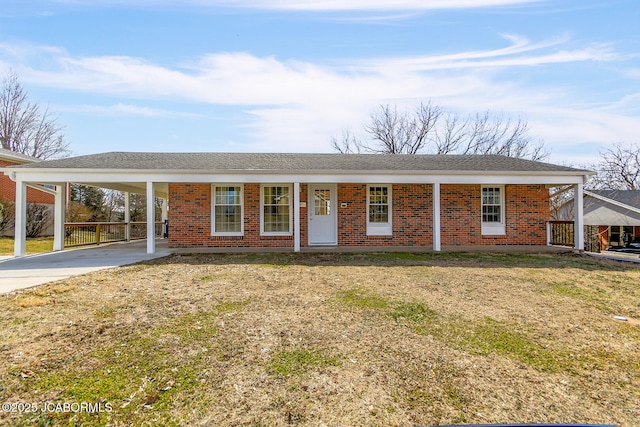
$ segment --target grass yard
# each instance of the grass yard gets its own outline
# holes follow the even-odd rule
[[[461,423],[610,423],[625,427],[640,426],[640,289],[640,269],[635,266],[574,255],[427,254],[274,254],[264,255],[176,255],[151,262],[93,273],[0,297],[0,402],[17,404],[0,412],[0,424],[28,426],[208,426],[231,425],[262,426],[404,426]],[[18,401],[38,411],[18,414],[5,411],[19,410]],[[629,321],[616,321],[613,316],[625,316]]]
[[[26,250],[27,254],[32,254],[36,253],[49,252],[53,251],[53,237],[41,237],[37,238],[30,238],[26,239]],[[0,255],[8,255],[13,256],[14,252],[14,239],[7,237],[0,237]]]

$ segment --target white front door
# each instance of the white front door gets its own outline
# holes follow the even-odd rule
[[[308,213],[309,221],[309,245],[337,245],[337,188],[335,184],[309,184],[309,191]]]

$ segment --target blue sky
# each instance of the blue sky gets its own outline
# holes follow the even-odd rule
[[[532,136],[543,141],[551,153],[550,162],[583,165],[596,161],[600,152],[617,142],[640,143],[640,3],[636,0],[603,1],[587,0],[98,0],[3,0],[0,16],[0,73],[15,72],[32,99],[58,115],[74,155],[111,151],[182,151],[331,152],[330,139],[348,128],[357,133],[380,104],[396,104],[401,110],[428,101],[461,114],[490,110],[513,118],[526,117]]]

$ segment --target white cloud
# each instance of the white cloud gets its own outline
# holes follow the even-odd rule
[[[444,96],[450,91],[459,92],[461,87],[471,91],[470,85],[484,85],[488,76],[478,77],[484,68],[507,69],[514,67],[585,61],[611,61],[619,58],[607,45],[592,45],[581,49],[565,50],[556,49],[564,41],[558,40],[534,44],[523,38],[515,36],[505,36],[512,42],[508,47],[490,50],[462,52],[448,55],[345,61],[345,65],[330,66],[298,61],[281,61],[274,57],[259,57],[242,52],[207,54],[195,62],[174,69],[148,62],[142,59],[122,56],[74,57],[60,48],[34,47],[30,56],[28,47],[19,48],[0,44],[0,56],[21,64],[19,72],[22,77],[38,84],[74,90],[133,97],[193,101],[218,104],[257,106],[314,105],[354,100],[358,103],[376,99],[392,99],[420,96],[421,89],[434,90]],[[428,72],[446,69],[446,75]],[[41,58],[48,55],[46,62]]]
[[[499,6],[537,2],[537,0],[242,0],[235,1],[219,2],[237,6],[286,10],[419,10],[473,8]],[[214,0],[202,0],[198,3],[207,4],[220,3]]]
[[[163,5],[175,7],[179,5],[206,7],[221,7],[246,8],[272,10],[313,11],[375,11],[408,10],[414,11],[444,9],[480,8],[520,5],[542,2],[544,0],[54,0],[59,3],[100,5],[135,6],[142,6],[157,7]]]
[[[562,50],[546,52],[551,48],[567,43],[568,39],[564,38],[533,44],[527,39],[516,35],[502,35],[512,44],[504,48],[489,50],[460,52],[454,54],[417,57],[408,57],[392,59],[386,58],[364,63],[363,69],[390,68],[416,72],[434,70],[451,70],[467,68],[474,68],[472,69],[523,66],[534,66],[547,64],[586,61],[613,61],[622,57],[613,50],[611,45],[599,43],[589,45],[580,49]]]
[[[640,68],[636,68],[634,69],[630,69],[625,71],[624,73],[626,77],[640,80]]]
[[[569,87],[541,83],[524,85],[518,81],[518,72],[524,67],[592,61],[614,61],[622,59],[609,45],[595,44],[570,49],[567,37],[535,43],[517,35],[504,35],[509,43],[501,48],[414,57],[381,58],[351,61],[331,65],[297,61],[284,61],[274,57],[260,57],[244,52],[216,53],[203,56],[187,64],[171,67],[152,63],[140,58],[110,56],[92,57],[75,57],[61,48],[0,45],[0,67],[12,64],[24,82],[95,95],[102,94],[126,100],[111,107],[88,107],[89,112],[108,115],[119,114],[152,117],[180,117],[179,113],[143,106],[145,101],[193,102],[207,105],[224,105],[244,107],[249,118],[246,128],[252,136],[251,144],[235,147],[245,151],[329,151],[329,138],[345,127],[358,128],[379,104],[388,103],[410,106],[430,98],[437,104],[469,112],[490,109],[512,115],[526,114],[534,134],[539,135],[550,145],[576,145],[586,141],[611,141],[631,139],[637,135],[637,110],[632,110],[638,94],[630,94],[604,108],[601,101],[592,105],[576,105]]]
[[[121,103],[109,106],[97,105],[69,105],[56,108],[57,112],[65,113],[69,112],[103,116],[124,116],[129,117],[133,116],[153,118],[202,118],[200,114],[178,112],[169,110]]]

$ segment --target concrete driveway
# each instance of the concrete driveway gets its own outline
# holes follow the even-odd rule
[[[63,279],[71,276],[83,274],[93,271],[125,265],[165,256],[171,253],[167,246],[167,241],[159,238],[156,242],[156,253],[152,255],[146,254],[146,240],[123,243],[108,244],[26,256],[19,258],[11,257],[0,261],[0,294],[31,287],[49,282]]]

